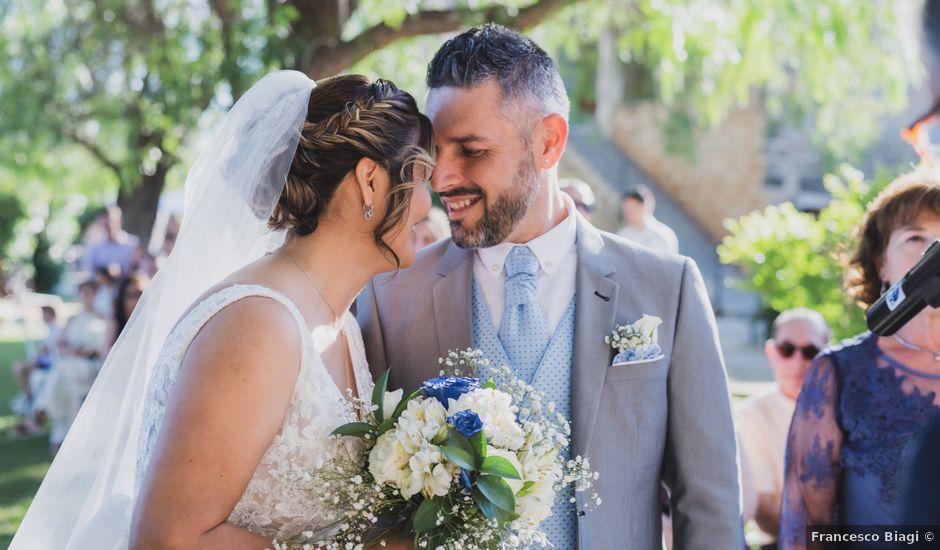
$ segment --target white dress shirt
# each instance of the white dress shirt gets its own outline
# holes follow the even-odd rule
[[[742,490],[753,498],[761,494],[769,494],[774,495],[778,503],[782,497],[785,465],[785,454],[788,433],[796,402],[784,394],[775,384],[772,388],[748,400],[737,409],[734,416],[742,461],[747,461],[751,474],[750,479],[744,482]],[[768,544],[776,539],[776,532],[756,539],[761,544]]]
[[[505,306],[505,281],[504,264],[512,248],[519,245],[527,245],[537,258],[540,266],[537,275],[538,288],[535,300],[544,315],[550,335],[554,333],[575,293],[577,258],[576,240],[577,236],[577,224],[575,205],[570,197],[563,195],[566,209],[566,217],[552,229],[526,243],[504,242],[489,248],[476,249],[473,266],[474,278],[479,286],[492,317],[493,326],[499,330]]]

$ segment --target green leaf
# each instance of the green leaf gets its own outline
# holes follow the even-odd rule
[[[496,384],[492,379],[488,379],[483,385],[482,388],[485,389],[497,389],[497,385]]]
[[[472,455],[459,447],[445,445],[440,447],[441,452],[453,463],[468,471],[475,471],[476,469]]]
[[[517,498],[520,498],[529,494],[530,494],[532,488],[536,483],[533,481],[525,481],[523,486],[516,495]]]
[[[503,523],[511,521],[517,516],[513,513],[500,508],[491,501],[475,486],[471,492],[472,497],[478,507],[485,516]]]
[[[507,482],[503,479],[497,476],[489,475],[482,475],[478,477],[476,485],[484,496],[499,508],[511,513],[515,512],[515,498],[513,493]]]
[[[474,457],[476,458],[478,466],[482,466],[482,462],[486,457],[487,441],[484,433],[482,430],[473,436],[468,440],[473,450]]]
[[[375,382],[372,395],[372,404],[377,407],[375,414],[378,422],[383,422],[384,418],[383,405],[385,392],[386,392],[390,369],[386,369]]]
[[[502,457],[494,456],[489,456],[484,459],[481,466],[480,471],[485,474],[489,474],[505,478],[518,479],[522,479],[520,474],[510,461]]]
[[[361,422],[352,422],[340,426],[333,431],[330,435],[340,435],[347,436],[362,437],[372,431],[373,426],[367,423]]]
[[[444,501],[443,497],[437,497],[433,498],[425,498],[416,510],[412,517],[412,527],[414,531],[419,533],[429,531],[433,529],[437,526],[437,520],[442,508]]]
[[[461,434],[454,428],[450,427],[448,430],[448,439],[447,444],[459,448],[472,456],[475,456],[474,448],[468,439]]]

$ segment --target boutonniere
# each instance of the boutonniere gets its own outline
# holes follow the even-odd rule
[[[663,354],[658,342],[658,327],[663,321],[658,317],[644,314],[642,318],[631,324],[617,326],[609,335],[605,336],[604,341],[619,353],[614,357],[613,364],[650,360],[657,358]]]

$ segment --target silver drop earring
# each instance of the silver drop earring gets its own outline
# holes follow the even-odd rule
[[[363,205],[363,216],[366,221],[371,221],[374,216],[374,207],[371,205]]]

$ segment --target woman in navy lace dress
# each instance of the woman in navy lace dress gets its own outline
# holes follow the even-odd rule
[[[897,525],[901,517],[899,495],[911,444],[932,419],[940,417],[940,310],[927,308],[900,330],[895,337],[881,337],[867,332],[819,355],[805,376],[788,436],[785,481],[781,513],[780,547],[787,549],[824,548],[805,543],[806,525]],[[849,266],[848,289],[863,304],[870,305],[917,262],[929,244],[940,237],[940,176],[920,169],[894,180],[869,206],[865,220],[861,223],[859,246]]]

